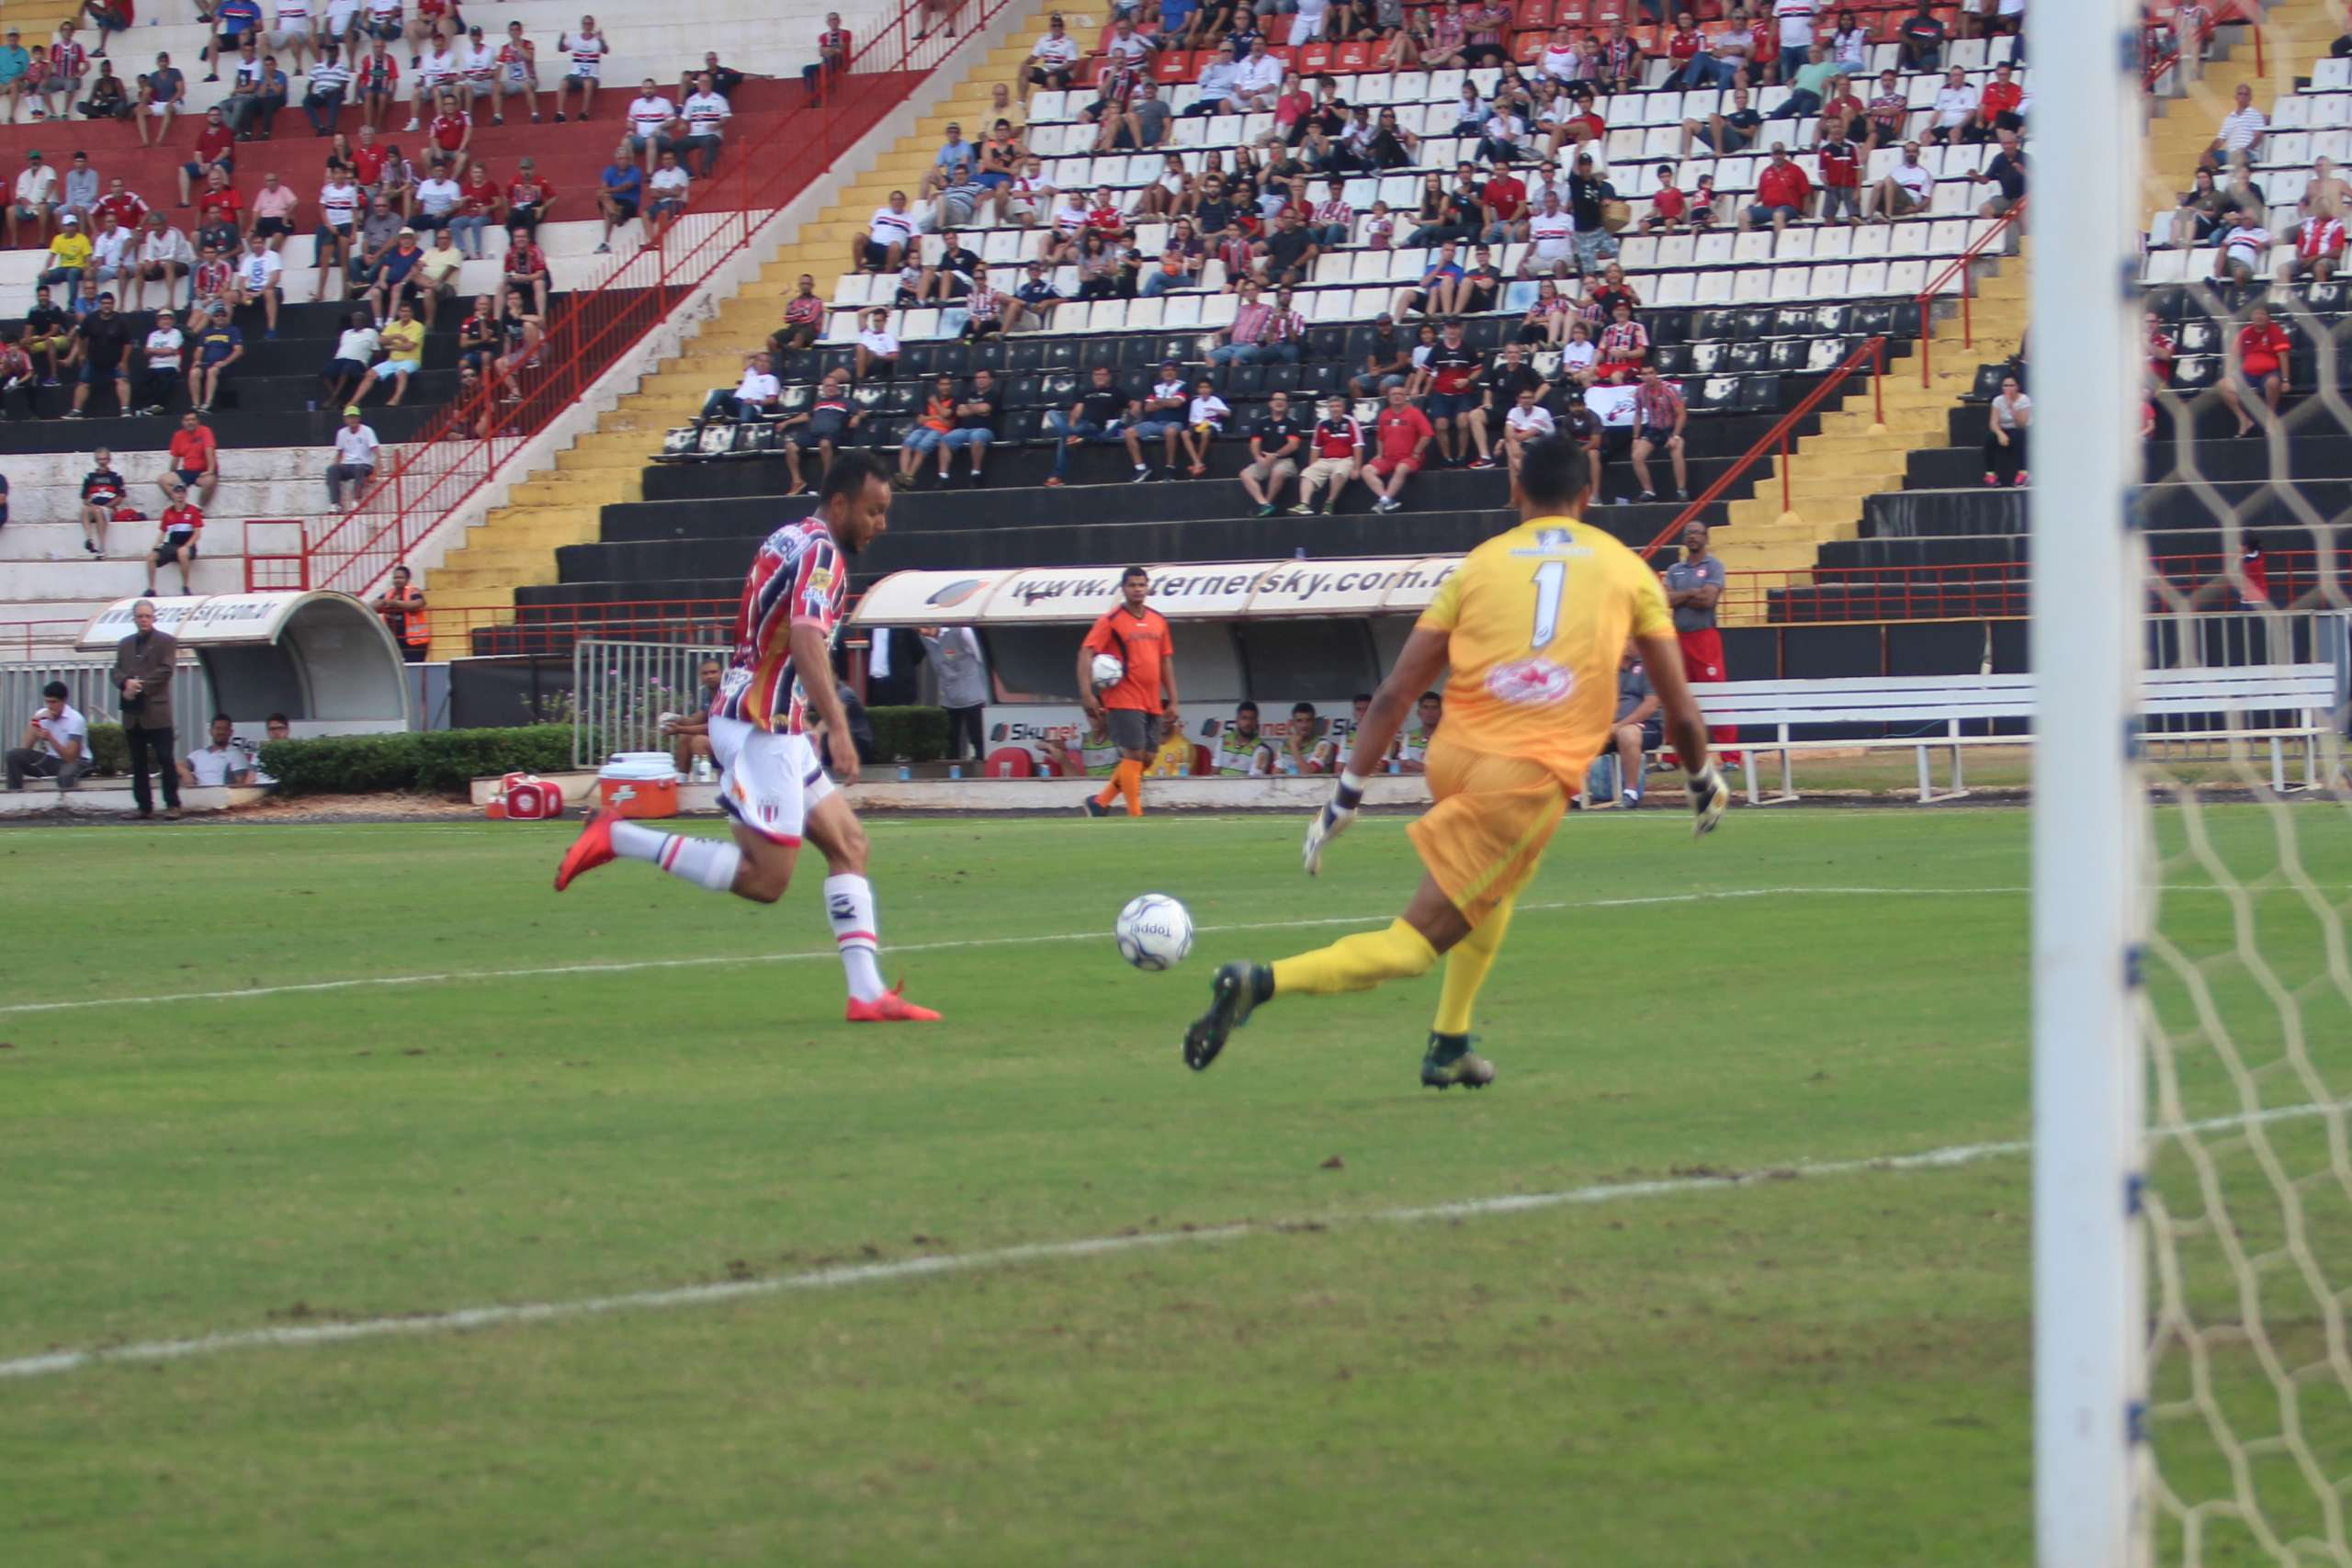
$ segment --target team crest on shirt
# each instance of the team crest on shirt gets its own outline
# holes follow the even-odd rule
[[[1553,705],[1566,699],[1575,685],[1573,671],[1546,660],[1531,658],[1498,666],[1487,674],[1484,683],[1490,695],[1513,705],[1537,706]]]

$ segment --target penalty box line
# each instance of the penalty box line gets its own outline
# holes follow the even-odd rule
[[[256,998],[371,987],[483,982],[836,959],[836,950],[829,948],[742,955],[715,955],[390,976],[352,976],[310,982],[144,996],[106,996],[0,1004],[0,1017],[93,1009]],[[1794,886],[1722,890],[1519,905],[1518,913],[1618,909],[1651,906],[1790,897],[1952,897],[2027,895],[2025,886],[1944,888],[1917,887]],[[1107,936],[1106,931],[1081,931],[886,944],[886,955],[1092,941]],[[1382,924],[1395,918],[1393,910],[1375,915],[1304,919],[1201,926],[1199,934]]]
[[[1802,1165],[1720,1176],[1680,1177],[1348,1213],[1315,1215],[1284,1222],[1250,1222],[1010,1247],[807,1271],[786,1275],[545,1303],[493,1305],[317,1325],[232,1331],[200,1337],[56,1351],[0,1360],[0,1379],[32,1379],[119,1363],[157,1363],[248,1349],[311,1348],[368,1340],[464,1332],[635,1312],[713,1305],[791,1293],[877,1284],[1295,1232],[1298,1229],[1467,1220],[1798,1180],[1955,1168],[2030,1153],[2029,1141],[2012,1140],[1949,1146],[1913,1154]],[[2257,1124],[2340,1115],[2352,1101],[2268,1110],[2154,1131],[2175,1135],[2245,1129]]]

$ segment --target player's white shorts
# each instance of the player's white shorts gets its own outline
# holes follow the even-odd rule
[[[792,846],[800,844],[808,814],[834,792],[835,786],[823,769],[809,737],[761,730],[743,721],[713,716],[709,721],[708,737],[713,753],[721,765],[719,794],[721,807],[746,828],[777,843]]]

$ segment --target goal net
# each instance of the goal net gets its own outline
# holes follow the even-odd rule
[[[2352,193],[2328,181],[2352,118],[2352,66],[2324,63],[2346,26],[2342,0],[2278,0],[2261,29],[2229,24],[2242,7],[2203,0],[2222,25],[2210,40],[2150,28],[2139,0],[2033,0],[2028,57],[2045,75],[2033,108],[2031,659],[2040,689],[2034,800],[2035,1391],[2038,1556],[2044,1568],[2247,1564],[2352,1568],[2352,784],[2344,772],[2347,614],[2352,599],[2352,283],[2291,276],[2301,224],[2352,219]],[[2207,200],[2193,171],[2245,84],[2271,128]],[[2284,348],[2276,408],[2267,356]]]

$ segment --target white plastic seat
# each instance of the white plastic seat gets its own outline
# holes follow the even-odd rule
[[[1740,264],[1760,264],[1772,260],[1774,237],[1770,230],[1767,228],[1740,232],[1736,237],[1732,260]]]
[[[1771,275],[1763,268],[1750,268],[1736,273],[1733,292],[1733,302],[1743,304],[1766,302],[1770,297]]]
[[[1951,39],[1945,60],[1946,70],[1955,67],[1973,72],[1987,69],[1987,40],[1980,38]]]
[[[2301,130],[2309,127],[2312,102],[2312,97],[2300,94],[2282,95],[2277,99],[2269,117],[2269,123],[2272,130]],[[2325,61],[2320,62],[2323,67],[2336,62]]]
[[[1163,307],[1161,327],[1166,330],[1190,329],[1199,324],[1203,296],[1195,291],[1165,295],[1160,297]]]
[[[1340,251],[1323,254],[1317,258],[1312,274],[1312,281],[1319,287],[1351,282],[1354,257],[1351,253]]]
[[[1808,299],[1812,268],[1802,265],[1773,268],[1770,274],[1770,298],[1778,302],[1796,302]]]
[[[1871,222],[1853,231],[1849,253],[1855,258],[1884,258],[1890,254],[1894,237],[1893,227]]]
[[[1640,128],[1626,128],[1610,130],[1605,140],[1603,157],[1611,164],[1636,162],[1645,156],[1647,133]]]
[[[1239,300],[1238,296],[1227,293],[1207,295],[1203,301],[1200,313],[1200,323],[1206,328],[1219,328],[1229,325],[1237,315]]]
[[[1383,286],[1372,288],[1360,287],[1353,290],[1350,302],[1349,314],[1351,319],[1368,319],[1387,311],[1396,293],[1393,287]]]
[[[1325,288],[1314,291],[1310,298],[1310,310],[1306,312],[1310,321],[1319,323],[1342,321],[1351,319],[1352,290],[1345,288]]]
[[[1125,325],[1128,331],[1157,330],[1162,323],[1162,316],[1165,301],[1163,297],[1155,296],[1148,298],[1139,298],[1127,303]]]
[[[1735,274],[1727,270],[1719,269],[1697,274],[1697,284],[1693,302],[1700,307],[1727,305],[1732,302]]]
[[[1816,231],[1802,226],[1792,226],[1779,235],[1772,251],[1772,260],[1783,263],[1809,261],[1813,259]]]
[[[1650,270],[1656,266],[1659,241],[1654,236],[1629,234],[1621,240],[1621,248],[1618,262],[1629,271]]]
[[[2312,71],[2310,90],[2314,93],[2352,88],[2352,58],[2329,58],[2317,61]],[[2282,97],[2276,106],[2282,110],[2289,100]]]
[[[1844,259],[1849,255],[1855,231],[1851,227],[1839,223],[1826,226],[1817,231],[1813,242],[1812,254],[1816,261]]]
[[[941,310],[933,307],[899,311],[896,330],[897,335],[903,341],[922,341],[941,336]]]
[[[1656,265],[1661,268],[1688,268],[1694,265],[1698,236],[1687,231],[1660,236],[1657,242]]]
[[[1690,305],[1695,296],[1696,275],[1690,272],[1673,272],[1662,275],[1657,280],[1653,304],[1660,308],[1672,308]]]
[[[1891,263],[1887,274],[1887,291],[1899,296],[1915,297],[1924,290],[1928,276],[1928,264],[1923,260],[1906,260]]]
[[[1693,265],[1702,270],[1724,267],[1732,264],[1736,236],[1728,231],[1713,231],[1696,237]]]
[[[1886,281],[1887,266],[1885,263],[1875,261],[1850,265],[1848,275],[1848,288],[1850,296],[1857,299],[1871,299],[1883,296],[1888,292]]]
[[[1818,300],[1838,300],[1848,297],[1849,270],[1848,265],[1830,265],[1812,267],[1806,298]]]
[[[853,342],[857,335],[860,312],[854,310],[834,310],[830,313],[829,323],[825,337],[827,342]]]

